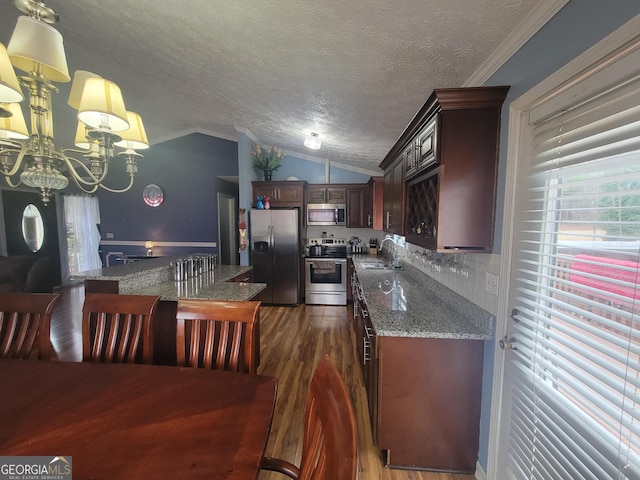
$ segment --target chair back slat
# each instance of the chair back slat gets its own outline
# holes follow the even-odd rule
[[[310,384],[305,411],[304,434],[300,468],[286,460],[268,457],[264,457],[260,468],[281,473],[295,480],[356,480],[358,475],[357,428],[351,399],[340,374],[330,357],[326,354],[316,368]]]
[[[50,330],[51,317],[55,303],[60,295],[56,293],[52,294],[14,292],[0,294],[0,358],[15,358],[28,359],[35,356],[39,359],[46,360],[50,359],[51,353]],[[34,350],[37,349],[37,356]]]
[[[335,480],[350,479],[355,479],[357,474],[357,430],[354,413],[349,394],[339,372],[329,356],[325,356],[318,365],[311,381],[306,415],[315,427],[310,429],[308,433],[310,440],[304,440],[305,444],[314,447],[309,449],[312,458],[316,459],[313,475],[307,476],[305,469],[301,469],[301,477],[313,478],[318,480],[331,479]],[[314,452],[315,447],[320,450]]]
[[[83,361],[113,363],[153,363],[153,337],[152,326],[153,314],[160,298],[159,296],[136,295],[129,295],[86,292],[83,308],[82,330],[83,344]]]
[[[222,301],[187,299],[178,299],[176,326],[177,330],[176,340],[177,364],[181,366],[256,373],[259,360],[259,315],[260,301]]]

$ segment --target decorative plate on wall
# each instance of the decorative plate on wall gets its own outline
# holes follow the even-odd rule
[[[158,186],[154,184],[150,184],[145,187],[143,191],[143,198],[145,203],[152,207],[156,207],[163,203],[164,195],[162,189]]]

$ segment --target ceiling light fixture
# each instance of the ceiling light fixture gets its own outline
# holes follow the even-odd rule
[[[316,149],[314,150],[320,149],[321,145],[321,141],[319,138],[317,133],[309,133],[311,134],[307,135],[304,141],[304,146],[311,149]]]
[[[39,189],[42,201],[46,205],[54,191],[66,188],[70,177],[80,189],[87,193],[94,193],[99,187],[111,192],[120,193],[130,189],[137,170],[136,160],[142,156],[134,150],[150,147],[140,116],[126,110],[120,89],[115,83],[85,71],[75,71],[68,104],[78,111],[79,122],[75,142],[77,148],[59,149],[54,145],[53,118],[51,94],[60,92],[51,82],[70,82],[62,35],[50,25],[59,21],[58,15],[39,0],[13,0],[14,4],[25,16],[19,16],[15,29],[7,47],[0,43],[0,170],[9,186],[16,187],[22,184]],[[103,184],[108,173],[110,160],[115,157],[115,147],[125,148],[119,155],[124,158],[129,181],[128,185],[120,189],[109,188]],[[30,132],[27,128],[20,104],[24,97],[21,86],[26,89],[30,108]],[[27,74],[16,77],[13,67]],[[73,158],[70,153],[78,155],[83,159]]]

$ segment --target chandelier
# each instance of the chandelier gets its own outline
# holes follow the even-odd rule
[[[51,82],[69,82],[71,78],[69,74],[61,34],[51,26],[59,20],[58,14],[38,0],[13,0],[14,6],[26,15],[19,17],[11,39],[6,47],[0,43],[0,170],[9,186],[16,187],[22,184],[39,189],[42,201],[46,205],[55,191],[67,188],[70,178],[85,193],[94,193],[98,188],[117,193],[125,192],[132,187],[137,168],[136,162],[141,156],[136,150],[148,148],[148,140],[139,114],[126,110],[120,89],[116,84],[90,72],[79,70],[74,73],[68,104],[77,111],[78,125],[75,140],[75,148],[59,149],[54,145],[52,94],[60,91]],[[103,183],[109,172],[109,162],[117,156],[123,158],[130,183],[122,188],[109,188]],[[20,102],[25,99],[23,87],[29,97],[30,129],[26,125]],[[14,67],[26,75],[16,76]],[[123,149],[116,154],[116,147]]]

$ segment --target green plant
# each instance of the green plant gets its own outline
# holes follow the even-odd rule
[[[281,165],[281,161],[284,156],[284,153],[276,147],[272,147],[267,150],[263,151],[259,145],[255,145],[257,146],[249,152],[252,159],[252,164],[253,168],[260,170],[266,173],[277,170]]]

